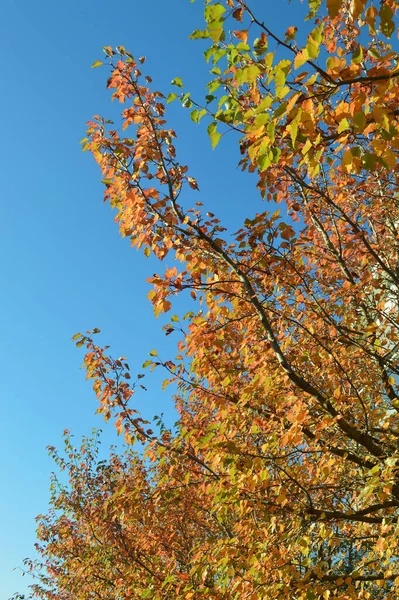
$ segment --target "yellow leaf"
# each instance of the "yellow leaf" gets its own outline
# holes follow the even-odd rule
[[[347,119],[345,118],[340,121],[337,132],[340,133],[348,129],[349,129],[349,123]]]
[[[306,63],[309,58],[308,50],[305,48],[297,54],[294,61],[294,67],[295,69],[299,69],[302,65]]]
[[[307,139],[302,149],[302,154],[304,155],[311,149],[312,145],[311,141],[308,139]]]
[[[396,165],[396,155],[392,150],[388,149],[386,150],[385,150],[381,157],[388,167],[390,169],[394,169]]]
[[[363,10],[365,5],[367,2],[367,0],[351,0],[350,5],[350,14],[353,19],[357,19],[357,17],[359,17]]]
[[[351,150],[347,150],[344,154],[342,162],[342,165],[344,168],[348,173],[352,171],[353,169],[353,156]]]

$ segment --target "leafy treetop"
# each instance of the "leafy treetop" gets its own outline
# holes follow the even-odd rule
[[[164,329],[178,336],[176,357],[163,359],[154,351],[143,367],[163,367],[179,388],[175,398],[179,416],[175,433],[162,428],[156,433],[132,406],[142,373],[133,382],[125,358],[115,359],[88,334],[75,336],[78,345],[86,346],[85,366],[107,420],[114,414],[117,428],[129,445],[137,439],[145,445],[144,460],[128,452],[125,458],[112,457],[106,468],[88,468],[70,450],[71,487],[53,497],[54,512],[39,521],[40,550],[47,573],[34,591],[39,598],[71,598],[236,599],[397,598],[399,581],[397,560],[399,501],[398,457],[399,273],[399,212],[397,159],[399,148],[399,68],[392,38],[397,29],[397,3],[393,0],[309,0],[308,31],[300,44],[300,31],[293,25],[284,35],[270,30],[264,17],[252,11],[249,1],[205,2],[205,29],[193,31],[192,37],[210,40],[205,55],[213,74],[203,103],[192,98],[178,77],[169,98],[151,88],[151,78],[142,74],[144,58],[136,59],[123,48],[105,48],[112,97],[122,103],[122,132],[97,115],[90,123],[82,149],[91,151],[101,168],[106,199],[115,210],[120,232],[136,247],[169,263],[164,272],[150,278],[153,288],[149,295],[156,315],[170,311],[175,297],[188,289],[199,308],[182,319],[174,315]],[[284,218],[266,211],[248,217],[237,232],[229,233],[213,213],[204,213],[200,201],[192,208],[184,206],[184,188],[199,189],[196,181],[177,157],[174,131],[166,125],[166,103],[179,98],[197,123],[206,118],[213,148],[227,130],[236,135],[242,155],[240,166],[256,174],[260,195],[281,204]]]

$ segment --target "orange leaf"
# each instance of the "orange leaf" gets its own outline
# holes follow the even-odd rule
[[[235,30],[237,31],[233,31],[234,36],[238,39],[244,43],[247,43],[248,35],[248,30]]]

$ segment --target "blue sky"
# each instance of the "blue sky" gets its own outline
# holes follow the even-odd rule
[[[99,172],[90,155],[81,153],[79,141],[85,135],[85,123],[95,113],[107,116],[115,113],[105,89],[106,71],[89,67],[102,56],[102,45],[123,45],[135,54],[148,56],[146,70],[152,77],[156,87],[168,93],[172,77],[181,76],[187,88],[200,98],[208,78],[200,43],[187,40],[192,30],[202,27],[203,2],[184,0],[134,0],[118,5],[102,0],[39,1],[8,0],[2,4],[0,26],[2,44],[0,113],[2,118],[0,251],[2,284],[0,290],[1,315],[0,356],[1,371],[0,500],[0,597],[7,599],[14,591],[24,592],[29,581],[14,570],[32,550],[35,539],[35,516],[47,508],[49,475],[53,467],[46,450],[47,444],[61,447],[62,431],[68,427],[78,437],[102,426],[104,447],[116,441],[112,428],[95,415],[96,401],[80,367],[82,354],[69,339],[74,333],[98,326],[102,331],[101,342],[110,344],[115,355],[127,355],[133,371],[141,372],[141,365],[154,346],[164,355],[174,341],[164,336],[148,302],[146,278],[163,267],[131,250],[127,241],[119,238],[109,207],[103,204]],[[198,179],[201,201],[237,229],[242,218],[254,214],[262,206],[255,187],[256,179],[237,170],[238,153],[232,137],[226,137],[213,153],[204,127],[192,124],[188,112],[177,105],[170,106],[170,122],[179,135],[178,149],[181,161],[190,166],[190,173]],[[162,412],[173,422],[172,404],[169,393],[160,394],[160,376],[145,380],[150,391],[137,402],[147,416]],[[299,19],[293,2],[289,19],[286,2],[255,0],[250,4],[281,32]]]

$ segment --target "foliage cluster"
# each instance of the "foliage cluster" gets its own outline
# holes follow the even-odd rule
[[[394,48],[398,6],[396,0],[310,0],[306,36],[294,25],[281,35],[269,29],[265,15],[256,14],[245,0],[205,1],[205,29],[195,30],[191,37],[210,41],[205,56],[212,70],[205,101],[194,100],[177,77],[174,90],[168,97],[152,89],[150,77],[142,75],[144,58],[136,59],[122,47],[104,49],[111,72],[107,86],[122,105],[122,130],[98,116],[91,121],[83,145],[100,165],[107,200],[115,210],[120,232],[148,257],[152,253],[173,265],[151,278],[150,298],[156,315],[170,311],[175,297],[189,289],[199,309],[180,318],[174,314],[165,329],[178,335],[177,356],[162,361],[154,351],[144,368],[164,368],[179,390],[174,398],[179,415],[176,432],[145,422],[134,408],[134,394],[143,374],[132,380],[126,359],[113,359],[91,333],[76,336],[77,345],[86,347],[84,363],[105,419],[113,418],[128,445],[137,440],[145,446],[143,457],[130,449],[104,463],[96,458],[97,443],[86,440],[79,451],[66,437],[66,458],[53,454],[70,479],[69,486],[54,481],[50,513],[39,518],[38,547],[42,559],[29,564],[39,580],[33,590],[37,597],[56,600],[117,599],[236,600],[398,598],[399,581],[398,549],[399,529],[399,388],[399,241],[398,153],[399,149],[399,55]],[[206,121],[213,148],[228,130],[241,146],[241,168],[254,173],[266,210],[246,219],[237,233],[228,232],[215,214],[203,212],[201,202],[188,209],[183,202],[185,188],[198,189],[197,183],[177,157],[174,131],[166,125],[166,103],[180,100],[195,122]],[[281,203],[281,214],[267,211],[268,201]]]

